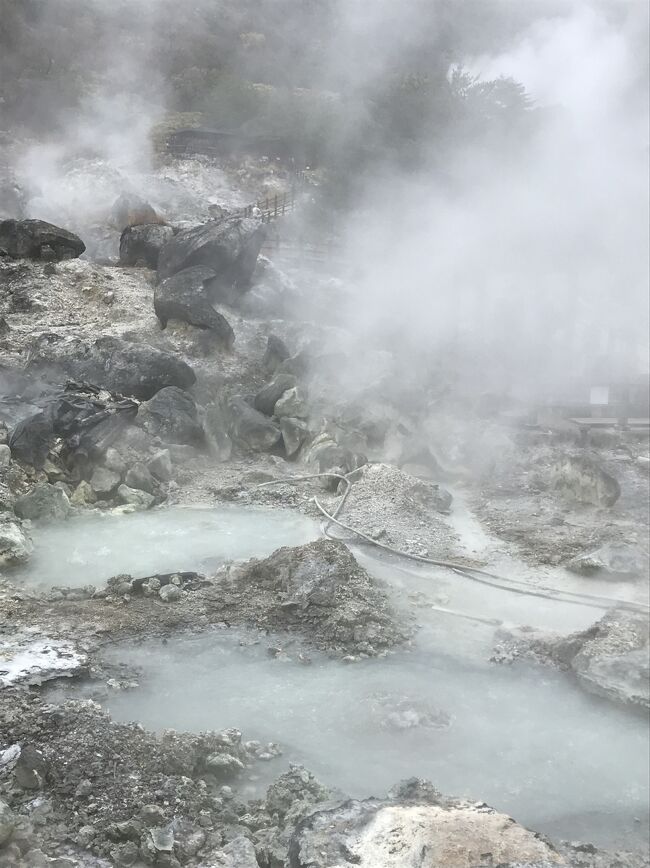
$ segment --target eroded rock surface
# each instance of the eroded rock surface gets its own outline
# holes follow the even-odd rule
[[[166,386],[174,386],[186,390],[195,383],[196,378],[192,368],[177,355],[143,344],[138,344],[114,337],[104,337],[91,341],[78,337],[69,338],[50,333],[41,335],[34,340],[28,363],[29,370],[42,372],[51,378],[56,370],[62,375],[116,392],[146,400]]]
[[[587,690],[617,702],[644,707],[650,707],[650,659],[648,614],[618,609],[609,612],[589,629],[566,636],[559,636],[532,630],[500,631],[494,659],[498,662],[511,662],[518,657],[526,657],[556,665],[574,672],[582,686]]]
[[[619,483],[611,474],[606,471],[591,457],[582,455],[574,456],[568,455],[555,463],[551,469],[552,486],[566,497],[582,503],[587,503],[597,506],[612,507],[620,497],[621,491]]]
[[[226,218],[181,231],[164,246],[159,257],[158,270],[161,281],[191,266],[206,266],[215,272],[214,290],[216,296],[226,301],[249,288],[257,260],[265,235],[265,227],[260,221],[249,218]]]
[[[234,332],[225,317],[212,306],[207,286],[216,276],[213,270],[204,266],[195,266],[185,269],[164,280],[156,289],[154,296],[154,309],[163,330],[170,319],[186,323],[197,328],[210,331],[226,347],[230,348],[234,344],[235,338]]]

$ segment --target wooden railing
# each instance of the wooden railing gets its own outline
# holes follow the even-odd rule
[[[240,209],[234,212],[233,216],[242,217],[256,217],[266,223],[269,223],[286,215],[294,211],[296,207],[296,200],[295,189],[292,188],[291,191],[278,195],[271,196]]]

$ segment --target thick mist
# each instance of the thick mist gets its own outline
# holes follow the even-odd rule
[[[465,69],[484,82],[508,76],[523,84],[531,98],[526,135],[460,140],[448,152],[444,168],[432,161],[424,170],[405,173],[390,171],[368,179],[365,197],[346,228],[347,251],[360,277],[350,299],[347,321],[363,343],[412,354],[415,365],[427,349],[432,357],[452,359],[470,385],[531,397],[575,397],[587,382],[630,380],[648,371],[648,177],[647,54],[640,44],[647,12],[638,5],[618,9],[613,17],[601,4],[575,3],[568,14],[539,18],[517,36],[505,52],[464,57]]]
[[[162,0],[75,5],[58,0],[50,4],[27,3],[15,39],[4,46],[3,75],[19,68],[16,104],[3,95],[2,109],[21,124],[42,116],[45,129],[25,135],[25,146],[5,155],[28,192],[27,215],[64,223],[84,235],[84,228],[105,221],[116,196],[133,191],[163,209],[171,190],[153,176],[152,128],[170,110],[206,110],[213,124],[234,125],[255,111],[250,81],[274,89],[279,104],[297,88],[306,88],[307,101],[329,93],[335,105],[326,153],[335,173],[343,164],[342,185],[354,191],[333,221],[352,275],[340,314],[356,345],[395,351],[402,366],[451,365],[473,389],[494,389],[530,397],[570,395],[579,383],[632,379],[648,370],[648,214],[647,9],[643,3],[573,2],[386,2],[370,3],[353,0],[296,5],[286,0],[267,5],[195,2],[186,6]],[[215,173],[204,179],[214,202],[227,192],[224,180]],[[220,98],[212,105],[211,75]]]

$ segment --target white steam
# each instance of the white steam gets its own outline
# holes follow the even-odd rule
[[[454,355],[463,372],[479,387],[532,394],[555,393],[588,379],[625,380],[648,370],[648,174],[647,93],[643,52],[634,51],[642,22],[623,15],[612,21],[598,7],[580,4],[571,15],[537,21],[504,55],[469,59],[466,66],[485,80],[506,75],[521,81],[535,101],[538,132],[524,144],[501,151],[459,142],[452,169],[453,184],[441,183],[439,176],[375,178],[364,206],[350,223],[348,251],[362,274],[347,313],[361,340],[399,350],[427,347],[432,355]]]

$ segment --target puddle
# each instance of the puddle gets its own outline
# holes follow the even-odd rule
[[[101,515],[76,517],[60,523],[36,525],[33,532],[34,552],[29,564],[13,571],[12,576],[38,587],[102,585],[113,575],[126,572],[136,577],[174,570],[212,571],[229,559],[267,556],[279,547],[304,544],[320,536],[319,525],[297,513],[268,508],[226,505],[216,508],[190,507],[171,507],[126,515]]]

